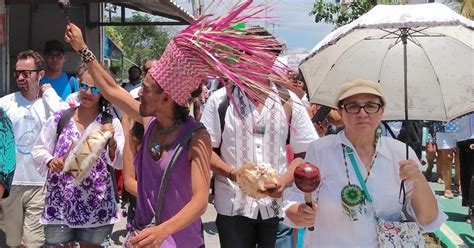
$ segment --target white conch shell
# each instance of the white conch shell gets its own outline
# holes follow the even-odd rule
[[[96,162],[99,156],[103,150],[108,140],[108,139],[112,137],[112,133],[108,131],[104,132],[101,131],[101,126],[98,122],[93,122],[90,127],[88,127],[81,137],[78,142],[74,142],[77,144],[67,156],[64,165],[63,172],[67,172],[70,171],[75,177],[73,184],[75,185],[79,184],[90,171],[91,171],[92,167]]]
[[[256,199],[261,198],[269,196],[260,192],[265,190],[264,184],[273,183],[277,184],[278,176],[276,170],[272,168],[270,164],[266,163],[248,163],[240,167],[236,172],[236,177],[237,183],[242,191],[247,195]]]

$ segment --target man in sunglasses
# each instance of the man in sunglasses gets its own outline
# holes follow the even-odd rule
[[[7,245],[11,247],[39,247],[43,245],[44,240],[43,227],[40,221],[44,203],[44,193],[43,186],[46,180],[36,170],[32,162],[31,150],[40,132],[43,125],[50,116],[61,108],[67,108],[50,84],[44,84],[40,86],[40,81],[45,75],[45,63],[43,57],[37,52],[29,50],[22,52],[18,55],[13,77],[16,81],[19,91],[10,94],[0,98],[0,106],[11,120],[15,139],[16,167],[9,195],[2,204]]]
[[[73,76],[63,71],[63,66],[66,60],[64,44],[57,40],[50,40],[45,43],[44,51],[45,65],[46,65],[45,72],[45,76],[41,79],[40,83],[47,83],[51,84],[59,96],[64,100],[71,94],[78,91],[78,80]]]

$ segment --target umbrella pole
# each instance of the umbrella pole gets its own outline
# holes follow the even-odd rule
[[[404,72],[403,74],[404,78],[404,99],[405,125],[408,125],[408,106],[407,77],[407,46],[408,28],[402,28],[400,29],[401,33],[401,39],[403,46],[403,60]],[[410,158],[409,157],[409,147],[407,143],[406,144],[406,159]]]
[[[405,125],[408,125],[408,102],[407,81],[407,46],[408,28],[402,28],[400,29],[401,33],[401,39],[403,46],[403,54],[404,78],[404,99]],[[401,198],[402,199],[401,203],[405,206],[405,186],[404,181],[406,180],[402,180],[400,185],[399,198],[399,202]],[[408,143],[405,143],[406,147],[406,158],[408,161],[409,157],[409,148]],[[403,193],[403,199],[401,197]]]

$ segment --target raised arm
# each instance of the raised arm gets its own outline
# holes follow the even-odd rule
[[[139,110],[140,102],[134,99],[128,92],[118,85],[112,77],[102,66],[97,59],[94,58],[89,61],[85,61],[88,68],[88,71],[94,79],[102,94],[107,100],[118,107],[137,122],[145,123],[144,117],[139,114]],[[69,43],[76,52],[85,52],[89,51],[84,41],[80,28],[71,23],[67,25],[65,36],[65,41]]]
[[[127,192],[131,194],[136,197],[137,195],[137,183],[134,163],[134,159],[136,152],[136,146],[132,140],[131,133],[131,123],[130,118],[126,115],[122,115],[122,124],[124,132],[125,139],[125,143],[123,153],[123,172],[124,186]]]

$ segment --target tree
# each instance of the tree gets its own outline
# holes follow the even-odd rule
[[[126,58],[136,64],[139,65],[143,64],[146,60],[155,58],[158,59],[166,48],[170,38],[170,33],[168,29],[157,26],[108,26],[105,30],[106,35],[118,46],[122,49]],[[150,15],[145,15],[134,12],[132,16],[126,19],[127,22],[150,22],[154,21]],[[120,17],[113,17],[111,21],[118,21]]]
[[[458,9],[460,13],[460,14],[472,20],[474,19],[474,0],[455,0],[459,5]]]
[[[315,19],[315,22],[324,22],[334,24],[337,28],[351,22],[363,14],[367,12],[377,4],[406,4],[410,1],[408,0],[355,0],[349,4],[325,2],[324,0],[316,0],[310,13],[310,15],[314,15]],[[458,10],[461,14],[470,19],[474,19],[474,0],[452,0],[458,3]]]
[[[316,0],[310,14],[315,16],[315,22],[324,22],[328,23],[333,24],[337,27],[342,26],[356,19],[363,14],[367,12],[377,4],[377,0],[355,0],[349,4],[343,4],[328,2],[321,0]]]

